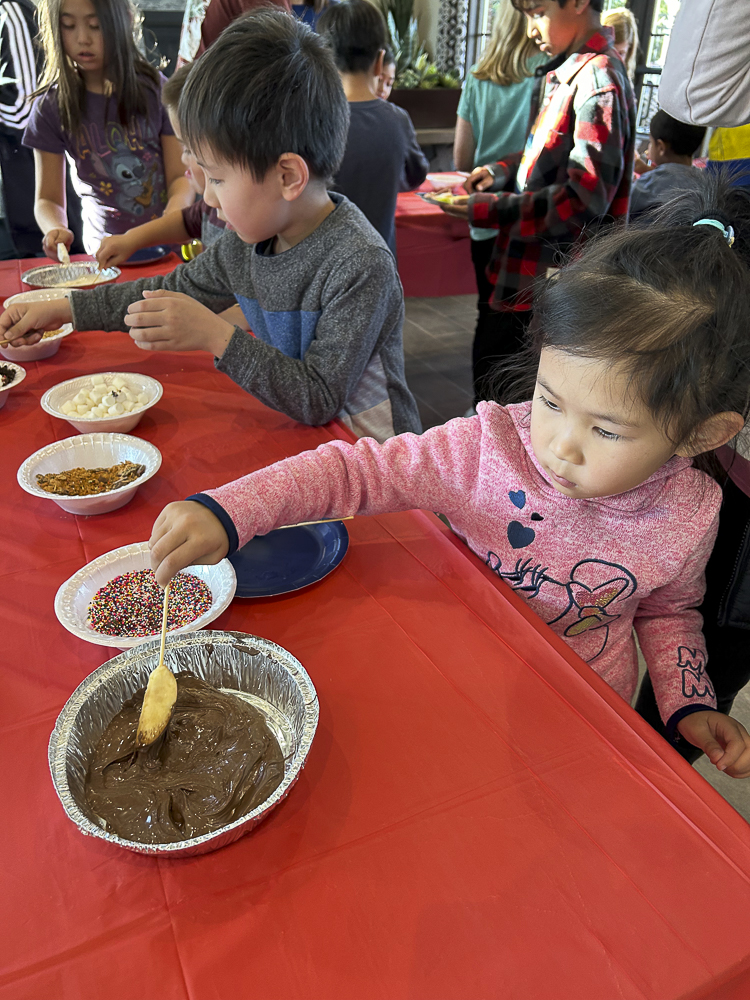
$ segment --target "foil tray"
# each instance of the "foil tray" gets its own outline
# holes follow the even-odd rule
[[[99,268],[96,261],[84,261],[70,264],[53,264],[37,267],[25,272],[21,276],[22,283],[39,288],[84,288],[115,281],[121,272],[117,267]]]
[[[281,783],[267,800],[248,814],[217,831],[180,842],[158,845],[136,843],[105,831],[84,800],[84,781],[92,751],[105,728],[130,697],[147,683],[148,677],[158,662],[159,639],[126,651],[100,666],[78,686],[59,715],[49,743],[48,758],[53,784],[67,815],[82,834],[94,836],[137,853],[174,858],[188,857],[213,851],[231,843],[253,830],[289,792],[303,767],[316,730],[319,713],[317,694],[308,673],[291,653],[271,641],[241,632],[206,631],[167,639],[164,661],[174,673],[186,669],[223,691],[242,697],[263,713],[285,756],[285,774]]]

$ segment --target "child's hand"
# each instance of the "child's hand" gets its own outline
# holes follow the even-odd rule
[[[28,346],[38,342],[45,331],[57,329],[65,323],[73,322],[69,298],[61,298],[45,302],[17,303],[10,306],[0,317],[0,340],[8,340],[13,347]]]
[[[140,247],[133,244],[132,238],[127,234],[104,237],[96,254],[96,258],[101,268],[114,266],[128,259]]]
[[[711,762],[720,770],[733,777],[741,778],[750,776],[750,736],[742,724],[727,715],[711,711],[691,713],[677,723],[677,728],[682,736],[691,743],[704,751]]]
[[[194,501],[182,501],[168,504],[156,520],[149,543],[152,569],[159,584],[163,587],[182,569],[193,564],[214,565],[227,555],[229,544],[227,534],[218,518],[205,506]]]
[[[44,237],[42,247],[46,255],[51,258],[57,263],[59,263],[57,247],[57,243],[63,243],[68,251],[69,251],[74,239],[74,233],[68,229],[60,227],[48,231]]]
[[[446,214],[466,220],[468,217],[468,208],[469,196],[454,196],[450,202],[438,202],[440,207]]]
[[[495,182],[495,176],[485,167],[478,167],[473,170],[464,183],[464,189],[470,194],[485,191],[492,187]]]
[[[221,358],[234,332],[234,326],[186,294],[159,289],[143,291],[144,300],[131,303],[124,321],[130,329],[130,335],[139,348],[148,350],[190,351],[195,350],[206,350]]]

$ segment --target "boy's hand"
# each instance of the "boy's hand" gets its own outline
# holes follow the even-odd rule
[[[446,214],[466,220],[468,219],[468,210],[469,196],[453,196],[452,202],[438,202],[439,206]]]
[[[59,263],[57,247],[57,243],[63,243],[68,251],[69,251],[74,239],[74,233],[68,229],[60,227],[48,231],[44,237],[42,247],[46,255],[52,259],[57,263]]]
[[[45,331],[57,329],[65,323],[72,322],[72,313],[69,299],[67,297],[44,302],[20,303],[13,304],[0,315],[0,340],[8,340],[13,347],[33,345],[39,341]]]
[[[96,254],[96,258],[101,268],[114,266],[128,259],[139,248],[128,234],[104,237]]]
[[[492,187],[495,182],[495,177],[486,166],[477,167],[473,170],[464,183],[464,189],[470,194],[485,191]]]
[[[682,736],[691,743],[704,751],[711,762],[720,770],[733,777],[741,778],[750,776],[750,736],[742,724],[727,715],[711,711],[693,713],[680,720],[677,724],[677,728]]]
[[[168,504],[156,520],[149,543],[152,569],[159,584],[163,587],[182,569],[193,564],[214,565],[227,555],[229,544],[227,534],[218,518],[205,506],[194,501],[182,501]]]
[[[186,294],[159,289],[143,291],[144,300],[133,303],[129,306],[125,321],[137,346],[146,350],[159,350],[180,351],[205,350],[210,352],[216,357],[221,357],[234,333],[234,326]]]

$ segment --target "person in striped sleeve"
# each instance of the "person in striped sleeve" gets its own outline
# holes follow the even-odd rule
[[[556,266],[582,234],[592,232],[613,221],[626,220],[632,179],[635,141],[635,101],[624,63],[614,48],[614,30],[600,25],[601,0],[513,0],[513,4],[527,16],[527,33],[551,60],[536,71],[543,79],[532,103],[530,130],[524,151],[493,164],[475,168],[464,184],[470,195],[444,207],[452,214],[464,215],[473,227],[499,230],[486,275],[495,287],[491,301],[497,321],[474,340],[473,352],[475,400],[487,398],[488,387],[501,363],[513,357],[520,348],[531,317],[533,284]]]

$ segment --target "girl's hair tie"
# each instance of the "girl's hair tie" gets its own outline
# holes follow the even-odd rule
[[[731,247],[735,240],[735,233],[732,225],[726,226],[718,220],[707,218],[702,218],[693,223],[693,226],[705,225],[714,227],[720,230],[726,240],[729,247]]]

